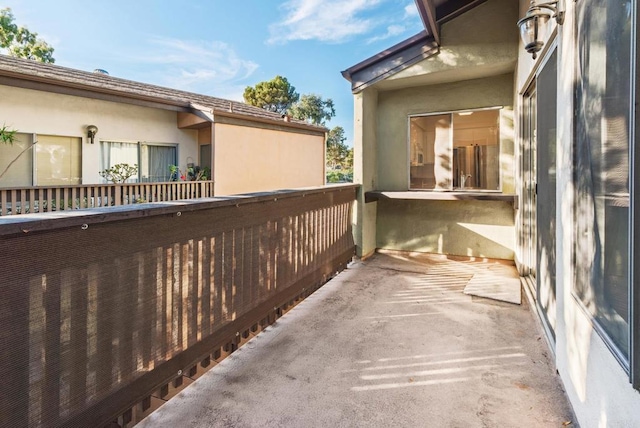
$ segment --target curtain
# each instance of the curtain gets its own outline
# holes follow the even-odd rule
[[[6,170],[6,174],[0,180],[0,187],[17,187],[32,186],[32,169],[34,148],[22,152],[32,144],[32,138],[30,134],[16,133],[14,144],[0,144],[0,173]],[[7,169],[13,160],[16,161]]]
[[[161,182],[170,180],[170,165],[177,165],[177,151],[175,146],[160,146],[146,145],[146,144],[142,146],[141,152],[142,162],[142,180],[150,182]]]
[[[102,170],[110,168],[117,164],[125,163],[131,165],[137,165],[140,169],[140,164],[138,160],[138,143],[128,143],[103,141],[101,146],[102,154]],[[136,176],[135,176],[126,181],[134,183],[138,181]]]

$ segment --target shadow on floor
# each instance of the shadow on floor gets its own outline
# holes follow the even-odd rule
[[[357,262],[191,385],[141,423],[141,427],[379,427],[560,427],[575,420],[550,358],[550,353],[525,299],[520,306],[467,295],[462,291],[473,276],[479,274],[494,281],[512,281],[518,274],[509,263],[454,260],[428,255],[378,254],[364,262]]]

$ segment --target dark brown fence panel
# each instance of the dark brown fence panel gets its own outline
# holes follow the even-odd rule
[[[199,363],[207,364],[228,343],[231,350],[263,319],[273,319],[292,302],[322,285],[332,275],[345,267],[355,251],[351,234],[351,209],[357,186],[341,186],[201,201],[108,208],[83,215],[42,215],[30,221],[9,216],[0,220],[0,375],[4,392],[0,396],[0,427],[104,426],[159,389]]]

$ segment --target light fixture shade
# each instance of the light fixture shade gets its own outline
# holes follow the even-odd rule
[[[86,127],[87,131],[87,135],[90,140],[90,144],[94,144],[94,138],[98,131],[98,128],[94,125],[90,125]]]
[[[519,28],[521,37],[526,51],[532,55],[535,60],[538,52],[542,49],[546,37],[547,23],[551,17],[551,12],[540,7],[532,5],[528,11],[525,17],[519,20],[517,24]]]

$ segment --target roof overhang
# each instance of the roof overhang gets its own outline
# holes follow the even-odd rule
[[[416,5],[426,31],[431,34],[440,46],[440,26],[445,23],[481,4],[488,0],[415,0]]]
[[[119,91],[93,87],[65,82],[61,82],[35,76],[18,75],[0,70],[0,85],[16,87],[73,96],[142,106],[147,107],[186,112],[190,110],[188,103],[184,103],[171,100],[154,97],[145,96],[137,94],[124,94]]]
[[[314,126],[313,127],[303,122],[288,122],[284,119],[282,122],[253,116],[251,117],[237,113],[232,110],[226,110],[216,109],[195,103],[190,103],[190,107],[188,112],[179,112],[179,128],[184,129],[197,129],[209,126],[212,123],[217,122],[216,118],[227,118],[279,126],[283,126],[317,134],[322,135],[329,131],[326,127]]]
[[[194,114],[208,121],[213,120],[213,115],[241,119],[247,122],[267,123],[278,126],[322,134],[328,131],[324,126],[313,125],[303,121],[291,120],[274,113],[262,113],[262,110],[234,101],[217,99],[217,105],[205,106],[194,103],[190,97],[211,99],[211,97],[204,96],[123,79],[100,75],[48,64],[41,64],[34,61],[9,57],[0,54],[0,86],[8,86],[105,101]]]
[[[352,84],[352,92],[356,93],[386,78],[403,70],[420,61],[438,53],[440,45],[440,27],[443,23],[447,22],[488,0],[415,0],[416,5],[424,26],[424,30],[418,34],[379,53],[343,71],[341,75]]]
[[[438,52],[438,43],[425,30],[418,34],[380,53],[357,64],[342,72],[343,77],[352,83],[352,92],[358,92],[375,83],[401,71],[422,60]]]

